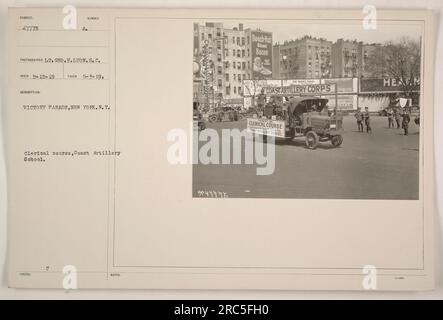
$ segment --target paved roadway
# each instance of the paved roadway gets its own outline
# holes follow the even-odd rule
[[[256,173],[257,165],[211,165],[198,164],[193,166],[193,196],[202,196],[198,191],[210,191],[225,192],[227,196],[238,198],[249,197],[264,198],[373,199],[418,199],[419,163],[419,128],[411,119],[409,136],[404,136],[401,129],[389,129],[386,117],[372,116],[372,134],[358,132],[355,120],[352,116],[345,116],[344,121],[343,145],[334,149],[329,142],[320,143],[316,150],[307,149],[303,138],[286,143],[276,141],[275,152],[275,172],[271,175],[259,177]],[[244,129],[247,123],[244,121],[207,124],[208,128],[216,129],[220,133],[222,128],[235,128]]]

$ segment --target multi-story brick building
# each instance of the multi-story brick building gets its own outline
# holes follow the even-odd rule
[[[369,76],[370,72],[367,67],[367,64],[371,55],[381,48],[381,45],[377,44],[365,44],[360,41],[351,41],[339,39],[332,46],[332,76],[340,78],[345,77],[356,77],[360,78]]]
[[[271,76],[272,62],[272,33],[259,30],[245,29],[242,23],[238,27],[230,28],[224,28],[223,23],[207,23],[203,25],[197,24],[194,25],[194,59],[200,63],[202,78],[203,95],[210,96],[213,101],[219,101],[224,100],[228,102],[238,100],[240,103],[243,96],[243,80],[253,79],[257,76],[254,70],[254,61],[257,66],[257,58],[260,66],[264,70],[269,69],[269,73],[263,76],[268,78]]]
[[[273,46],[273,78],[278,79],[314,78],[331,78],[331,52],[332,42],[322,38],[317,38],[306,36],[300,39],[286,41],[282,44],[277,44]]]

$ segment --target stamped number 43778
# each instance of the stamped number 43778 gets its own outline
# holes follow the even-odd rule
[[[228,198],[228,194],[225,192],[216,191],[210,190],[198,190],[197,193],[199,197],[217,198]]]

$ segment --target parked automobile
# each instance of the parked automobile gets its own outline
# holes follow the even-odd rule
[[[239,113],[235,108],[227,106],[220,106],[222,107],[217,107],[211,112],[209,114],[208,118],[210,122],[214,122],[233,121],[238,121],[239,119]]]

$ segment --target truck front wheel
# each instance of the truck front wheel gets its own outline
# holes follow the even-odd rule
[[[341,135],[337,135],[332,137],[331,142],[334,147],[337,147],[341,145],[343,141],[343,137]]]
[[[315,149],[317,146],[319,139],[317,134],[313,131],[308,131],[306,134],[306,144],[307,148],[311,149]]]

